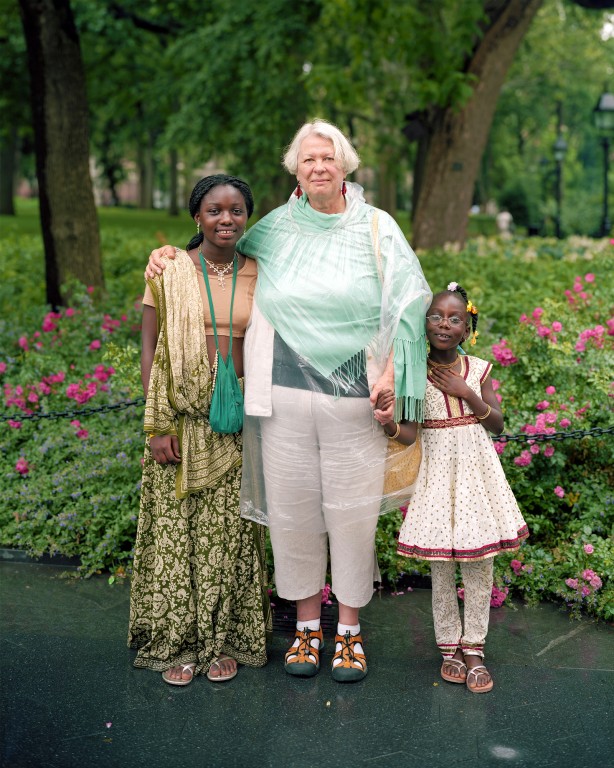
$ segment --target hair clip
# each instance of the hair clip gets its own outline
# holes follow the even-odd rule
[[[477,340],[477,335],[478,337],[479,333],[477,330],[474,330],[472,334],[472,339],[471,337],[470,345],[473,346],[475,345]]]
[[[457,290],[458,286],[459,285],[455,282],[452,282],[447,285],[447,290],[453,292]]]
[[[474,315],[478,315],[478,309],[476,305],[474,305],[469,299],[467,306],[467,311]]]

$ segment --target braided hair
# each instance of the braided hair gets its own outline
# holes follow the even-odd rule
[[[199,212],[202,199],[213,189],[219,186],[232,186],[242,195],[247,210],[248,218],[252,215],[254,208],[254,202],[251,190],[247,182],[237,177],[224,174],[215,174],[203,178],[196,184],[191,194],[188,207],[192,219]],[[186,250],[190,250],[197,247],[202,243],[204,236],[202,232],[194,236],[187,245]]]
[[[464,302],[471,319],[471,327],[472,331],[471,338],[471,346],[475,345],[478,334],[477,327],[479,317],[477,308],[468,298],[466,290],[463,287],[456,283],[450,283],[445,291],[441,292],[441,294],[453,294],[458,293],[462,298]]]

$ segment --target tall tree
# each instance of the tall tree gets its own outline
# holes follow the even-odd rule
[[[481,160],[486,144],[500,91],[517,50],[543,0],[487,0],[484,4],[485,18],[481,25],[481,32],[467,56],[464,70],[473,80],[471,97],[461,106],[452,104],[432,107],[424,111],[421,117],[426,134],[422,147],[422,177],[413,215],[413,242],[416,247],[431,248],[450,242],[464,242],[468,215]]]
[[[71,277],[94,287],[103,287],[103,277],[98,224],[89,167],[88,114],[84,72],[79,41],[69,0],[19,0],[28,56],[40,202],[40,215],[45,252],[47,301],[54,306],[63,305],[62,287]]]

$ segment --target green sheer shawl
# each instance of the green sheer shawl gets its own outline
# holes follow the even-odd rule
[[[418,260],[400,229],[389,214],[378,210],[378,236],[375,244],[372,225],[376,209],[364,202],[361,187],[348,182],[345,213],[331,215],[319,213],[311,207],[305,194],[274,210],[248,231],[237,245],[239,251],[258,260],[258,281],[255,299],[263,315],[289,346],[338,388],[346,387],[365,372],[366,349],[377,357],[383,366],[394,348],[396,417],[422,421],[426,380],[425,313],[431,294]],[[377,245],[380,249],[382,267],[378,270]]]

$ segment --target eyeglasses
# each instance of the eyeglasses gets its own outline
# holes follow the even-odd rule
[[[445,318],[437,314],[433,314],[435,315],[426,316],[426,320],[432,325],[437,326],[441,325],[445,319],[451,326],[456,327],[460,326],[466,322],[463,318],[457,316],[453,316]]]

